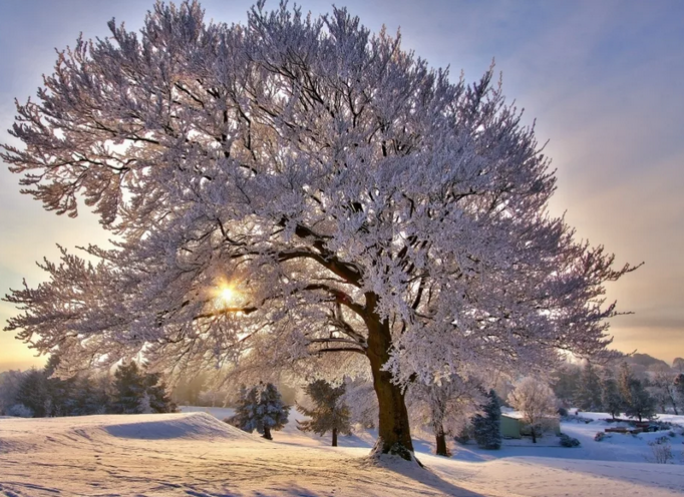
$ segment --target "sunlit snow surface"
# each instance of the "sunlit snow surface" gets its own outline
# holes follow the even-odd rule
[[[422,470],[399,462],[377,465],[367,459],[373,433],[341,438],[341,448],[326,447],[330,439],[299,433],[293,420],[283,431],[274,433],[275,442],[269,442],[231,427],[205,412],[185,412],[171,415],[114,415],[44,419],[0,418],[0,496],[10,497],[25,496],[305,496],[309,497],[370,496],[494,496],[501,497],[534,496],[544,497],[577,496],[587,497],[680,496],[684,494],[684,467],[681,463],[682,438],[679,434],[671,443],[679,465],[666,465],[645,463],[646,440],[630,437],[595,443],[591,438],[596,431],[603,431],[600,422],[563,424],[563,430],[581,439],[583,446],[574,450],[550,446],[528,447],[507,447],[497,452],[480,451],[471,446],[458,448],[454,458],[446,459],[419,452],[419,458],[430,470]],[[418,451],[430,451],[430,442],[417,440]],[[229,415],[229,410],[214,411],[220,418]]]

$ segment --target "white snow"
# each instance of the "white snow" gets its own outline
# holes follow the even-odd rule
[[[341,448],[329,448],[330,438],[298,432],[294,419],[300,416],[294,410],[286,429],[273,433],[273,443],[243,432],[215,419],[229,417],[231,409],[185,408],[182,414],[111,415],[44,419],[0,419],[0,497],[76,495],[112,496],[305,496],[309,497],[380,496],[547,497],[576,496],[628,497],[633,496],[665,497],[684,494],[684,467],[680,464],[655,464],[644,461],[648,440],[661,434],[617,435],[598,443],[592,437],[606,423],[562,423],[563,431],[582,440],[582,447],[570,449],[553,446],[524,447],[507,445],[500,451],[483,451],[470,446],[455,446],[455,457],[448,459],[428,454],[433,447],[429,435],[415,440],[419,459],[427,466],[427,471],[398,461],[380,465],[367,457],[374,438],[372,430],[340,439]],[[678,434],[671,443],[679,463],[681,459],[682,436]],[[684,416],[672,421],[684,422]]]

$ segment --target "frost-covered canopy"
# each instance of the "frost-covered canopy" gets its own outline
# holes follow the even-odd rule
[[[6,298],[24,310],[7,326],[45,352],[59,346],[64,362],[131,357],[142,351],[154,367],[179,362],[194,365],[240,359],[245,351],[256,351],[263,360],[276,364],[335,351],[360,353],[391,371],[395,382],[443,377],[476,363],[480,367],[541,363],[558,349],[596,355],[607,345],[605,318],[614,314],[612,306],[603,307],[603,282],[616,279],[630,268],[612,269],[613,256],[573,240],[573,230],[546,211],[556,181],[530,127],[520,124],[521,112],[504,101],[500,85],[492,84],[492,70],[474,84],[450,80],[448,73],[401,49],[398,37],[371,33],[342,8],[315,19],[285,5],[270,13],[259,4],[250,11],[247,25],[206,24],[196,1],[176,6],[157,3],[138,35],[110,22],[112,37],[92,42],[82,40],[59,56],[54,73],[46,78],[36,100],[20,106],[13,133],[26,147],[5,146],[3,158],[22,179],[25,190],[51,210],[76,216],[77,199],[81,194],[116,238],[114,250],[85,249],[102,262],[93,265],[65,251],[60,264],[44,263],[51,280],[37,287],[14,291]],[[216,298],[225,286],[231,287],[232,300]]]

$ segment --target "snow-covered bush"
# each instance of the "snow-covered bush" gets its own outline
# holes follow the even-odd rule
[[[568,436],[570,435],[560,433],[562,434],[559,435],[560,441],[560,445],[563,447],[577,447],[581,445],[580,441],[576,438]]]
[[[15,404],[8,407],[5,410],[6,415],[16,417],[29,418],[33,418],[34,414],[33,410],[23,404]]]
[[[674,459],[671,446],[668,439],[665,437],[660,437],[660,438],[650,442],[648,444],[651,448],[652,458],[647,458],[650,462],[654,462],[660,464],[666,464],[670,461]]]
[[[594,441],[600,442],[606,438],[606,433],[604,432],[597,432],[594,437]]]

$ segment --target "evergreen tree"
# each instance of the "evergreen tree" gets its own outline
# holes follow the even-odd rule
[[[290,407],[283,404],[280,394],[272,383],[265,384],[261,383],[248,390],[243,386],[241,387],[240,396],[236,410],[236,414],[227,421],[247,432],[251,432],[256,429],[265,439],[272,440],[271,430],[277,431],[283,428],[288,421]]]
[[[34,417],[47,417],[52,410],[51,406],[52,402],[48,392],[47,383],[44,373],[35,369],[31,369],[25,375],[19,387],[15,398],[15,402],[24,406],[32,411]]]
[[[312,419],[304,421],[297,421],[299,430],[307,432],[311,431],[322,436],[329,431],[332,433],[332,446],[337,447],[338,432],[347,435],[351,435],[350,410],[341,398],[345,393],[345,384],[335,387],[324,380],[317,380],[306,386],[305,391],[310,397],[314,405],[313,409],[309,409],[297,404],[297,409],[303,414]]]
[[[591,363],[587,362],[581,372],[578,387],[575,396],[575,402],[576,406],[583,410],[590,411],[600,411],[603,409],[601,381],[595,369]]]
[[[84,415],[103,414],[109,411],[109,399],[104,385],[100,382],[88,376],[78,377],[75,385],[74,408],[71,415]]]
[[[630,391],[627,403],[626,402],[625,411],[626,415],[630,417],[637,417],[640,422],[643,418],[650,419],[656,414],[656,401],[649,393],[642,382],[636,378],[632,378],[629,385]]]
[[[129,363],[120,365],[115,372],[114,391],[111,404],[113,412],[121,414],[136,414],[141,412],[140,407],[140,402],[144,395],[145,390],[142,375],[136,363],[132,361]]]
[[[160,377],[158,373],[145,374],[133,360],[129,364],[121,364],[115,373],[114,391],[111,404],[113,412],[125,414],[134,414],[146,412],[156,413],[175,412],[176,406],[171,401],[166,391],[163,383],[159,384]]]
[[[602,381],[602,395],[603,409],[610,414],[613,419],[622,412],[624,402],[620,394],[617,380],[613,377],[612,373],[608,372]]]
[[[169,413],[177,411],[177,407],[166,390],[166,387],[159,373],[147,373],[143,379],[143,385],[145,389],[145,394],[140,402],[144,402],[143,407],[149,406],[149,412],[154,413]]]
[[[625,362],[620,364],[617,381],[618,386],[618,390],[621,397],[625,406],[630,403],[631,389],[630,385],[635,378],[632,373],[630,366]]]
[[[17,404],[17,395],[21,385],[24,380],[25,374],[18,370],[10,370],[0,374],[0,415],[7,415],[9,409]]]
[[[53,353],[50,357],[46,365],[43,370],[43,374],[45,378],[47,395],[49,399],[46,409],[45,415],[50,417],[67,416],[75,415],[76,405],[76,378],[72,377],[65,379],[53,376],[57,370],[61,361],[60,357],[58,353]]]
[[[674,380],[675,392],[675,397],[676,401],[680,407],[680,409],[684,411],[684,373],[681,373],[676,376]]]
[[[581,369],[578,365],[570,363],[562,363],[551,375],[551,381],[550,385],[557,399],[562,403],[564,407],[570,407],[574,402],[576,397],[576,393],[579,387],[581,373]]]
[[[487,395],[488,402],[483,406],[483,415],[477,414],[473,419],[474,438],[480,447],[485,449],[496,450],[501,449],[501,402],[495,391],[492,388]]]

